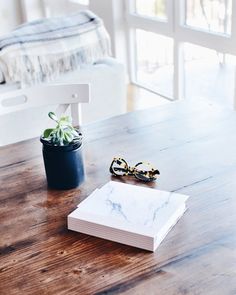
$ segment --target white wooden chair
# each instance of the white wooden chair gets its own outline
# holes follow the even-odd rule
[[[64,114],[70,105],[71,107],[71,114],[74,127],[80,125],[80,103],[88,103],[90,96],[90,89],[89,84],[68,84],[47,84],[28,88],[15,90],[3,93],[0,94],[0,115],[14,114],[16,112],[22,111],[27,109],[40,107],[52,105],[58,105],[58,106],[55,112],[59,117],[63,112]],[[0,138],[0,145],[4,145],[4,138]]]

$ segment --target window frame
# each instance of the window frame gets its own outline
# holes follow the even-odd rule
[[[126,4],[127,44],[128,59],[130,79],[132,83],[138,85],[162,96],[170,100],[184,99],[184,66],[183,43],[189,43],[211,49],[224,54],[229,54],[236,55],[236,1],[232,1],[232,5],[231,34],[229,35],[208,31],[189,26],[185,24],[185,15],[186,11],[185,0],[166,0],[167,6],[166,13],[167,11],[167,21],[159,18],[146,16],[135,13],[135,0],[124,0]],[[135,34],[135,29],[140,29],[173,38],[174,44],[173,56],[174,64],[173,91],[173,97],[166,97],[152,89],[148,88],[136,79],[137,66],[136,63],[137,58]]]

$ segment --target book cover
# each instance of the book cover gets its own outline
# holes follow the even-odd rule
[[[167,192],[139,186],[110,181],[101,188],[94,191],[84,201],[79,204],[77,209],[72,212],[68,217],[68,229],[129,245],[145,249],[151,251],[155,250],[169,231],[176,223],[186,210],[185,203],[189,196],[176,193]]]

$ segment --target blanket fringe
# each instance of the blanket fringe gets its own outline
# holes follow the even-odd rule
[[[7,66],[8,70],[8,75],[6,75],[6,82],[19,81],[21,82],[21,86],[25,87],[46,82],[51,82],[56,79],[60,77],[62,74],[79,69],[83,66],[87,64],[92,64],[99,59],[110,55],[110,47],[109,40],[105,39],[100,39],[99,42],[100,43],[90,44],[86,47],[82,47],[76,50],[64,52],[64,53],[54,55],[50,54],[36,56],[28,55],[22,55],[16,56],[10,59]]]

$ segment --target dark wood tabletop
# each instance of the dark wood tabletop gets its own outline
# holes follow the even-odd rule
[[[186,101],[156,108],[130,113],[88,125],[83,128],[84,141],[83,148],[86,171],[86,180],[79,188],[66,191],[49,190],[47,187],[39,138],[0,148],[0,294],[149,294],[171,295],[175,294],[236,295],[236,113],[218,106],[205,102],[191,102]],[[67,215],[96,188],[104,184],[110,179],[189,195],[188,210],[154,253],[67,230]],[[160,170],[161,174],[157,182],[148,184],[137,182],[132,176],[120,178],[111,177],[108,169],[113,156],[123,156],[131,165],[143,160],[149,161]]]

